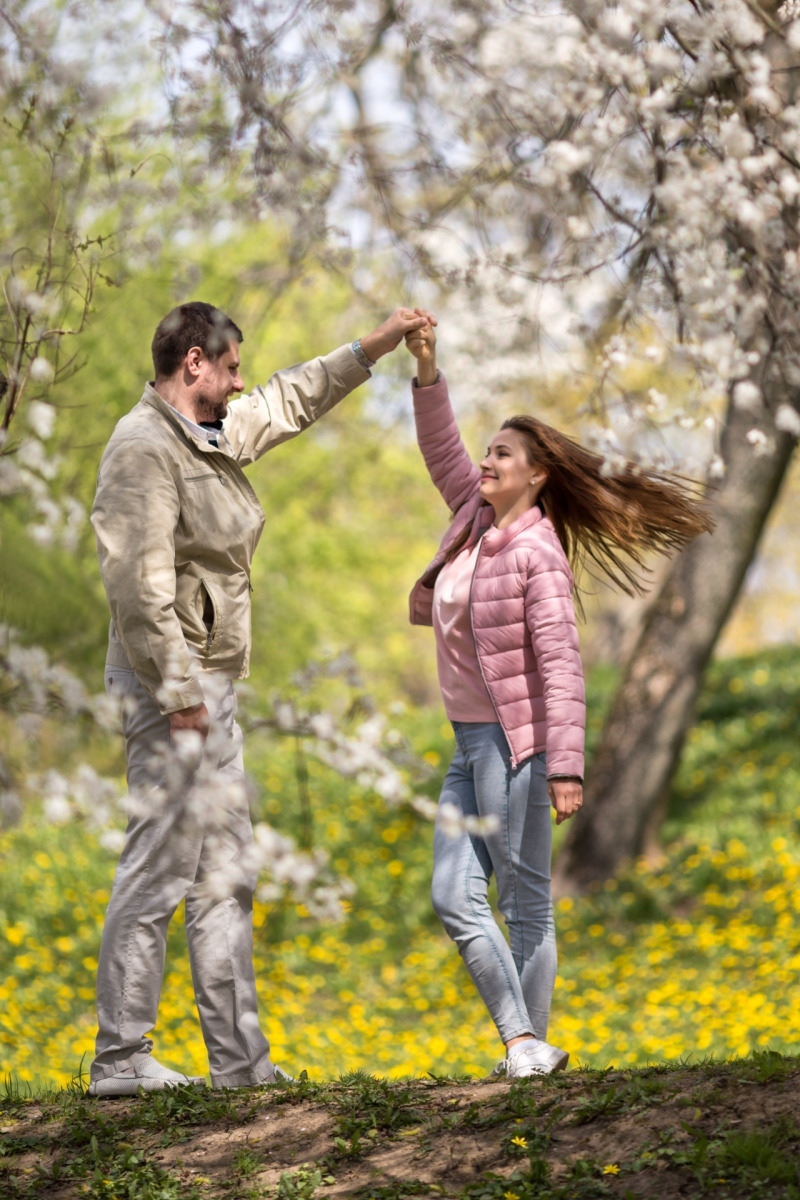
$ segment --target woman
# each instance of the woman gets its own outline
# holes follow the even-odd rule
[[[438,553],[411,594],[411,623],[434,625],[439,676],[445,707],[454,729],[457,749],[444,781],[439,804],[452,804],[462,815],[488,818],[495,831],[482,838],[463,832],[454,838],[436,822],[432,892],[434,909],[457,946],[504,1043],[507,1055],[493,1072],[515,1078],[564,1069],[570,1055],[545,1041],[557,961],[550,887],[551,803],[560,824],[582,806],[585,699],[573,600],[574,568],[588,557],[626,591],[639,588],[636,572],[648,550],[668,551],[711,527],[701,506],[680,480],[641,470],[606,478],[602,460],[535,418],[517,417],[505,422],[478,468],[472,464],[458,433],[444,380],[436,366],[434,319],[427,326],[406,335],[407,346],[417,360],[418,374],[412,385],[418,441],[433,480],[454,515]],[[496,875],[499,908],[509,929],[509,947],[494,918],[486,897],[491,874]]]

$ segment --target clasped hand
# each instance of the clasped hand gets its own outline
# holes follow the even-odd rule
[[[418,360],[418,375],[417,379],[420,386],[429,386],[435,382],[438,374],[436,364],[436,336],[434,331],[437,321],[434,315],[426,310],[419,308],[414,310],[417,316],[424,319],[424,324],[406,333],[405,338],[407,349]]]

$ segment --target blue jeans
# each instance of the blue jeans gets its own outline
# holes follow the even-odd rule
[[[443,784],[439,805],[449,802],[463,815],[496,816],[499,831],[482,839],[465,833],[453,838],[436,821],[432,891],[433,908],[456,945],[504,1043],[526,1032],[545,1040],[557,965],[557,957],[550,887],[552,828],[543,752],[512,768],[507,740],[499,723],[453,723],[457,747]],[[509,930],[510,948],[498,926],[486,897],[492,872],[497,880],[498,906]]]

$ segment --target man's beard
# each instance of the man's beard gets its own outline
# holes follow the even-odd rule
[[[228,400],[226,396],[221,399],[214,399],[206,393],[200,392],[196,398],[196,409],[200,422],[211,422],[224,419],[227,412]]]

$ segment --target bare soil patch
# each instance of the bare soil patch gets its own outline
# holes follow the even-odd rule
[[[391,1082],[355,1075],[339,1083],[232,1093],[163,1094],[128,1100],[94,1101],[72,1092],[30,1102],[18,1096],[0,1103],[0,1197],[4,1200],[71,1200],[88,1196],[104,1200],[187,1200],[198,1198],[309,1200],[326,1197],[395,1200],[421,1195],[490,1199],[613,1196],[659,1200],[669,1197],[800,1197],[800,1060],[767,1053],[752,1059],[698,1066],[568,1074],[516,1082],[434,1079]]]

